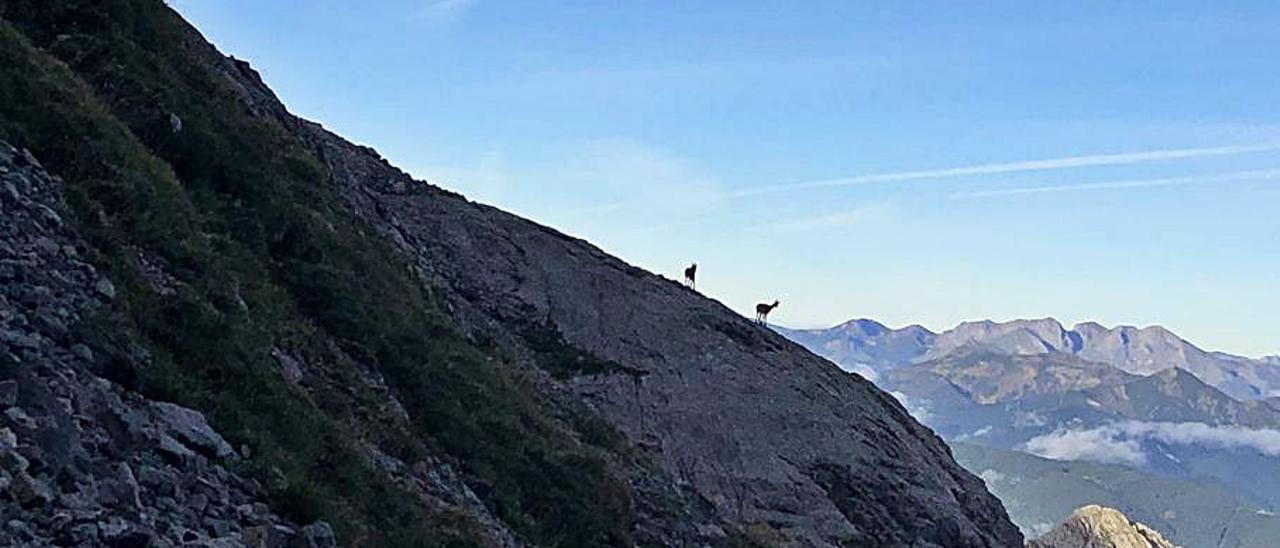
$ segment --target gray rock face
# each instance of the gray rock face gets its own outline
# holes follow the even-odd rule
[[[410,179],[366,148],[355,146],[287,113],[247,63],[222,58],[194,32],[186,45],[236,88],[249,112],[275,119],[309,145],[325,164],[350,209],[396,246],[474,339],[502,340],[517,364],[533,363],[547,337],[581,353],[562,375],[541,374],[532,380],[549,395],[591,407],[625,435],[640,458],[657,462],[661,473],[628,477],[635,492],[672,496],[693,492],[709,513],[660,514],[673,506],[647,504],[638,496],[635,527],[660,546],[703,546],[726,540],[726,527],[748,531],[759,540],[804,546],[1019,547],[1023,538],[979,480],[959,467],[939,438],[913,420],[897,402],[877,388],[684,287],[625,264],[584,242]],[[78,348],[64,326],[119,297],[115,288],[64,250],[76,248],[75,235],[52,228],[60,208],[53,193],[31,205],[20,201],[36,194],[6,176],[0,190],[16,197],[0,218],[1,244],[16,246],[0,254],[3,295],[0,360],[17,393],[0,421],[0,442],[14,448],[3,461],[15,496],[0,507],[5,528],[0,544],[44,544],[328,546],[333,538],[326,526],[286,524],[260,501],[259,489],[220,466],[236,456],[195,412],[146,400],[96,376],[88,366],[93,352]],[[463,483],[444,466],[402,462],[371,448],[367,455],[378,469],[422,493]],[[307,382],[308,364],[290,360],[286,348],[278,359],[282,382]],[[143,269],[144,279],[160,293],[172,284],[160,269]],[[49,178],[13,160],[22,177]],[[506,535],[491,544],[519,545]],[[588,360],[595,369],[571,370]],[[450,491],[468,493],[466,484]]]
[[[748,528],[766,528],[782,538],[810,546],[1017,546],[1021,536],[979,481],[955,465],[942,441],[913,420],[897,402],[876,388],[677,283],[631,267],[588,244],[508,214],[413,181],[373,155],[312,126],[303,125],[356,211],[413,257],[425,282],[443,290],[454,310],[478,336],[519,340],[532,330],[553,328],[569,343],[617,366],[610,372],[570,377],[561,388],[589,403],[654,457],[671,473],[713,503],[721,518]]]
[[[275,546],[334,546],[328,526],[318,522],[299,531],[260,504],[258,486],[229,472],[219,463],[234,458],[229,445],[208,425],[201,413],[168,403],[149,401],[93,374],[90,366],[91,352],[76,343],[67,326],[94,312],[115,296],[114,285],[77,257],[82,246],[62,221],[61,181],[48,175],[31,156],[0,142],[0,486],[0,546]],[[253,544],[265,527],[279,537],[265,544]]]
[[[586,401],[683,484],[710,502],[718,519],[752,532],[758,537],[809,546],[1020,547],[1021,535],[979,480],[955,464],[944,442],[909,416],[893,397],[678,283],[629,266],[585,242],[411,179],[367,148],[356,146],[287,113],[251,71],[226,63],[221,70],[237,84],[248,109],[288,126],[323,158],[352,211],[364,218],[411,259],[424,283],[445,298],[451,310],[476,339],[501,340],[534,353],[531,335],[551,332],[609,366],[545,381],[545,390]],[[679,533],[668,545],[702,545],[724,535],[713,521],[696,525],[696,536]],[[690,524],[648,515],[652,527],[676,531]],[[640,490],[648,478],[633,479]]]

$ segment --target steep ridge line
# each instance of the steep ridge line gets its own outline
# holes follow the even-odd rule
[[[643,447],[651,448],[664,467],[713,502],[720,513],[735,521],[767,526],[815,547],[843,542],[890,546],[921,540],[943,546],[1011,546],[1021,542],[996,500],[984,493],[980,482],[954,464],[943,442],[912,419],[891,397],[767,330],[757,329],[731,310],[671,282],[616,260],[593,246],[506,213],[417,182],[366,148],[353,145],[313,124],[293,118],[242,62],[229,74],[242,84],[246,103],[292,127],[325,162],[352,209],[413,257],[426,285],[444,290],[449,303],[475,336],[519,340],[534,326],[548,323],[563,334],[565,340],[600,358],[641,372],[579,376],[568,380],[566,388],[592,405]],[[852,500],[833,500],[833,493],[844,493]]]
[[[191,233],[136,234],[159,217],[189,211],[127,210],[128,181],[92,180],[66,142],[38,131],[45,120],[82,122],[87,110],[37,114],[6,108],[3,129],[39,144],[76,176],[73,187],[92,209],[79,210],[76,220],[95,234],[91,243],[127,282],[127,304],[155,306],[160,319],[132,327],[149,334],[135,342],[158,347],[160,371],[139,360],[108,364],[120,383],[156,386],[210,410],[216,424],[231,426],[238,442],[254,442],[251,460],[278,458],[263,474],[270,499],[295,515],[338,515],[349,521],[339,533],[371,544],[386,527],[405,527],[419,517],[404,505],[425,504],[453,462],[463,468],[465,485],[447,490],[440,513],[461,512],[497,542],[516,536],[548,543],[690,545],[741,540],[739,527],[757,543],[794,542],[815,546],[1019,546],[1022,538],[980,481],[956,465],[945,445],[886,394],[708,299],[611,257],[589,244],[411,179],[368,149],[356,146],[288,114],[247,63],[225,58],[156,0],[118,0],[91,7],[69,4],[0,13],[24,17],[29,34],[75,69],[107,103],[88,109],[96,116],[118,116],[131,131],[119,137],[160,171],[161,191],[185,197],[179,208],[194,208]],[[244,374],[280,400],[262,401],[268,414],[299,409],[323,431],[321,452],[296,455],[247,429],[225,393]],[[397,271],[379,270],[378,258],[411,265],[420,292],[406,292]],[[218,261],[210,240],[230,259],[267,267],[266,280]],[[163,319],[192,321],[200,345],[187,344]],[[267,162],[271,170],[220,155],[221,147]],[[391,288],[380,315],[371,313],[373,294]],[[194,97],[149,94],[170,83]],[[222,101],[225,85],[251,119]],[[475,402],[449,390],[483,387]],[[400,490],[370,491],[364,486],[389,480]],[[246,146],[264,134],[280,149]],[[554,479],[541,492],[528,482],[544,474]],[[201,267],[217,275],[207,286],[196,284]],[[124,254],[115,237],[145,249]],[[139,18],[117,28],[106,16]],[[338,470],[323,449],[340,448]],[[351,273],[360,271],[371,287],[359,287]],[[270,414],[247,426],[271,428]],[[498,438],[480,426],[507,428]],[[112,34],[92,34],[104,22]],[[504,422],[483,423],[487,413]]]

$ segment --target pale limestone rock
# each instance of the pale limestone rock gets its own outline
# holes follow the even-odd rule
[[[1063,523],[1040,538],[1028,542],[1028,548],[1176,548],[1174,544],[1165,539],[1160,533],[1141,523],[1130,521],[1124,514],[1117,510],[1097,505],[1088,505],[1078,509]]]

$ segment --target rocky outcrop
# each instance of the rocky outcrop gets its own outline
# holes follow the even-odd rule
[[[196,411],[168,403],[147,400],[94,373],[94,353],[79,341],[72,327],[108,306],[116,294],[115,286],[79,256],[85,248],[65,222],[61,180],[48,175],[32,155],[0,142],[0,546],[206,546],[333,547],[333,534],[322,521],[300,528],[277,517],[261,500],[261,487],[230,472],[224,465],[239,459],[232,447]],[[144,348],[124,350],[146,360]]]
[[[586,402],[679,482],[712,503],[718,519],[754,533],[754,537],[809,546],[997,547],[1022,545],[1020,534],[979,480],[955,464],[942,440],[912,419],[892,397],[721,305],[674,282],[630,266],[583,241],[410,178],[367,148],[353,145],[316,125],[290,116],[245,63],[210,57],[207,61],[233,81],[248,109],[288,127],[322,158],[350,207],[411,259],[424,285],[441,295],[472,338],[511,346],[534,362],[550,339],[579,350],[580,369],[558,370],[544,377],[544,390]],[[696,527],[703,543],[724,535],[713,521]]]
[[[1163,538],[1160,533],[1141,523],[1130,521],[1121,511],[1096,505],[1089,505],[1076,510],[1066,521],[1040,538],[1028,542],[1028,548],[1176,548],[1172,543]]]
[[[19,62],[52,52],[60,60],[4,73],[56,75],[87,105],[3,110],[68,164],[107,157],[117,164],[63,167],[103,209],[77,208],[77,219],[106,264],[127,263],[119,288],[71,257],[76,235],[36,220],[43,209],[22,210],[10,235],[19,282],[3,308],[13,382],[13,416],[5,415],[19,461],[12,523],[30,524],[19,541],[40,543],[91,517],[97,541],[271,545],[330,542],[321,523],[295,528],[262,504],[263,489],[231,472],[240,458],[267,464],[266,451],[241,449],[255,432],[224,418],[228,407],[263,400],[258,432],[283,424],[316,425],[321,443],[283,447],[309,456],[294,477],[338,476],[311,492],[290,491],[268,470],[254,470],[280,507],[302,517],[334,500],[360,501],[360,507],[326,514],[354,544],[387,545],[368,524],[387,524],[405,544],[465,520],[447,539],[500,547],[535,541],[549,545],[1001,547],[1022,545],[1022,537],[980,481],[956,465],[944,443],[881,390],[681,285],[626,264],[584,242],[410,178],[376,155],[289,114],[246,62],[225,58],[156,1],[110,5],[57,2],[39,15],[30,1],[7,13],[24,21],[26,37],[14,38],[6,20],[0,30]],[[206,318],[200,352],[173,375],[193,384],[208,375],[251,379],[254,390],[232,393],[210,382],[180,401],[202,406],[236,444],[229,444],[194,411],[152,401],[101,378],[147,369],[149,348],[159,360],[177,353],[165,341],[198,337],[183,320]],[[90,321],[96,310],[128,309],[117,298],[177,301],[195,310],[157,305],[178,328],[156,328],[117,349],[132,367],[119,370],[92,355],[114,341],[100,341],[86,354],[71,327]],[[154,241],[136,241],[105,209],[145,219],[157,202],[192,208],[191,216],[152,226],[162,237],[182,229],[190,246],[237,261],[194,260],[184,253],[122,252],[117,238],[146,249]],[[106,143],[92,142],[102,128],[81,126],[86,112],[125,126]],[[156,185],[112,185],[123,159],[158,168],[126,173]],[[368,319],[381,311],[384,305],[420,330]],[[389,477],[395,485],[344,499],[337,486],[356,491]],[[209,198],[189,201],[145,202],[153,191]],[[120,187],[133,190],[141,211],[118,207]],[[225,278],[208,291],[194,291],[205,270]],[[395,354],[403,347],[439,355],[411,360]],[[283,412],[326,418],[295,424]],[[238,336],[239,345],[217,345],[223,334]],[[619,507],[596,513],[583,502]],[[42,49],[24,57],[28,37]],[[47,130],[44,115],[66,123]],[[76,501],[106,492],[113,498]]]
[[[592,367],[560,372],[558,388],[586,402],[658,461],[671,474],[713,503],[719,516],[730,523],[806,546],[1017,546],[1022,541],[998,502],[986,492],[979,480],[955,465],[943,441],[912,419],[892,397],[721,305],[673,282],[625,264],[585,242],[413,180],[369,152],[309,124],[296,125],[325,161],[352,208],[412,258],[425,284],[440,291],[475,339],[509,341],[533,354],[547,335],[586,352]]]

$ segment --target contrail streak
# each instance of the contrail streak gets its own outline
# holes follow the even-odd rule
[[[900,182],[918,180],[952,178],[968,176],[1056,170],[1083,167],[1126,165],[1192,158],[1246,154],[1280,150],[1280,143],[1179,149],[1169,149],[1135,152],[1080,156],[1002,163],[995,163],[927,170],[907,171],[792,183],[738,190],[727,194],[726,198],[736,198],[801,190],[849,186],[873,183]]]
[[[1269,180],[1280,179],[1280,169],[1266,169],[1235,172],[1218,174],[1178,177],[1106,181],[1091,183],[1013,188],[956,192],[949,196],[954,199],[978,198],[1062,192],[1174,186],[1245,180]]]

